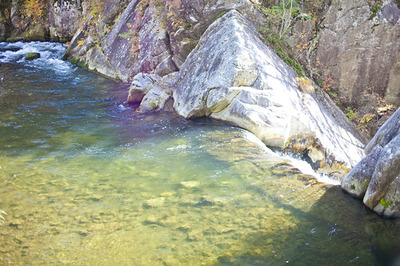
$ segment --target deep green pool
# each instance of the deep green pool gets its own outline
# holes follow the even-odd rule
[[[5,79],[0,84],[0,208],[7,213],[0,227],[0,264],[29,265],[52,264],[99,265],[372,265],[395,265],[400,263],[400,222],[396,220],[385,220],[364,208],[361,202],[343,194],[339,187],[319,182],[312,176],[301,173],[290,161],[270,152],[246,131],[209,120],[186,121],[171,113],[138,114],[133,107],[125,106],[126,86],[74,67],[60,59],[65,48],[61,45],[48,43],[12,44],[0,43],[0,76]],[[29,51],[40,52],[42,57],[36,61],[26,62],[22,55]]]

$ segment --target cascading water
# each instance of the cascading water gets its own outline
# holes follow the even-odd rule
[[[0,43],[0,75],[3,79],[0,84],[0,208],[8,214],[0,227],[0,264],[22,264],[177,265],[181,264],[254,265],[284,264],[309,265],[320,264],[395,265],[400,249],[398,220],[384,220],[363,207],[360,202],[342,193],[339,187],[319,182],[312,172],[301,172],[297,162],[270,152],[252,135],[240,129],[205,119],[187,122],[171,113],[140,114],[124,104],[127,87],[78,68],[60,59],[65,49],[60,43]],[[39,52],[42,57],[33,61],[25,61],[24,57],[27,52]]]

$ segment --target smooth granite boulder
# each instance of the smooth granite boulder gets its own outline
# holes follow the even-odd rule
[[[268,146],[283,148],[286,144],[301,139],[312,140],[309,146],[303,147],[305,152],[319,145],[325,153],[324,163],[342,162],[349,167],[356,165],[362,158],[364,145],[358,137],[356,132],[343,114],[327,96],[321,91],[309,94],[301,91],[297,85],[295,72],[285,63],[269,48],[262,41],[256,27],[237,11],[233,10],[229,12],[210,26],[201,38],[196,48],[192,51],[176,76],[173,95],[174,101],[174,108],[182,117],[191,118],[206,116],[229,122],[252,132]]]

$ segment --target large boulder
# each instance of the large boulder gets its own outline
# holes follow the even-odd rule
[[[174,85],[170,84],[176,75],[176,73],[169,74],[163,78],[155,74],[138,73],[134,78],[129,89],[129,95],[128,93],[127,103],[139,105],[138,112],[148,112],[161,110],[168,111],[173,111],[172,86]]]
[[[400,217],[400,148],[400,110],[399,108],[379,130],[375,136],[365,148],[367,155],[342,181],[342,188],[350,194],[363,199],[364,204],[371,209],[380,214],[389,217]]]
[[[309,144],[302,147],[303,153],[316,154],[319,158],[321,154],[312,150],[319,146],[323,156],[320,166],[325,163],[341,162],[350,167],[356,165],[363,156],[363,144],[344,115],[340,111],[323,92],[313,93],[302,92],[297,85],[295,72],[288,66],[270,49],[263,43],[257,31],[256,27],[237,11],[233,10],[215,22],[209,27],[201,38],[197,46],[188,57],[175,79],[175,88],[173,94],[175,110],[182,116],[186,118],[192,118],[206,116],[229,122],[252,132],[268,146],[283,148],[286,144],[300,140],[312,140],[303,142]]]
[[[140,104],[142,101],[145,95],[153,88],[155,83],[160,80],[159,76],[153,74],[139,73],[134,77],[130,87],[129,90],[128,98],[127,99],[127,103],[134,104]]]

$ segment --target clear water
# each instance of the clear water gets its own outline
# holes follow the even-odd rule
[[[0,84],[0,208],[8,213],[0,226],[0,264],[30,265],[45,264],[108,265],[386,265],[400,264],[400,224],[398,220],[384,220],[362,206],[361,202],[343,194],[338,186],[318,182],[312,175],[304,174],[292,166],[293,162],[268,151],[250,134],[240,129],[207,120],[186,121],[171,113],[139,114],[132,107],[124,106],[126,86],[77,68],[61,60],[65,47],[59,44],[43,43],[0,43],[0,77],[5,78]],[[30,51],[41,52],[41,58],[27,63],[23,56]]]

